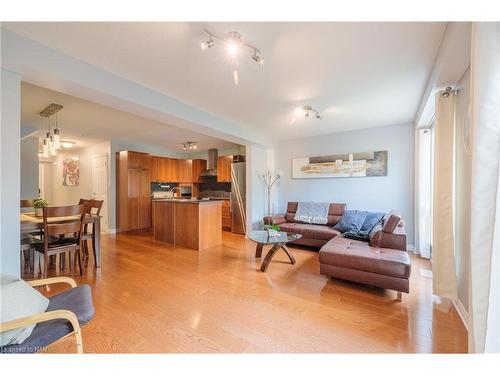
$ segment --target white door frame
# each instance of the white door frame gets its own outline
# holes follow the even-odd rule
[[[101,230],[104,232],[108,232],[109,228],[108,229],[109,223],[109,209],[110,205],[109,204],[110,177],[110,170],[109,155],[106,151],[105,153],[97,154],[92,156],[91,165],[91,196],[94,197],[93,186],[94,177],[93,162],[94,158],[99,158],[106,157],[106,184],[105,201],[104,203],[106,206],[105,212],[106,216],[104,221],[101,225]]]

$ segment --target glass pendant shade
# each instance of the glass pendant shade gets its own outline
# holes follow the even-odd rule
[[[52,135],[48,138],[49,150],[49,152],[51,156],[55,156],[57,151],[56,150],[54,142]]]
[[[58,128],[55,128],[54,131],[53,139],[54,147],[56,150],[60,150],[62,147],[61,143],[60,132]]]
[[[43,139],[42,153],[42,157],[46,158],[47,157],[49,156],[49,153],[47,141],[46,139]]]

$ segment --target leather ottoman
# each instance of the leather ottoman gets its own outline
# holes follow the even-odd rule
[[[348,239],[340,236],[336,236],[325,244],[319,252],[320,270],[321,274],[333,277],[375,286],[407,293],[409,292],[409,278],[411,270],[411,265],[408,253],[404,250],[375,247],[366,242]],[[398,292],[398,300],[401,296]]]

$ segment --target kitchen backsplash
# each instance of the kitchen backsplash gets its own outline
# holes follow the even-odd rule
[[[199,197],[218,197],[229,198],[231,191],[231,183],[229,182],[225,183],[217,182],[216,177],[204,177],[204,182],[199,184]]]

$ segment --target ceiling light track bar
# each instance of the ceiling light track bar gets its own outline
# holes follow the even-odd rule
[[[240,33],[233,31],[229,32],[223,37],[215,34],[206,29],[203,29],[203,32],[207,34],[209,38],[205,41],[201,42],[201,47],[204,51],[216,45],[216,41],[231,42],[231,41],[236,43],[253,51],[252,59],[260,65],[262,65],[264,61],[262,56],[262,52],[256,47],[244,41]]]
[[[43,110],[40,112],[40,116],[47,118],[48,118],[55,114],[64,108],[63,107],[61,104],[52,103]]]

